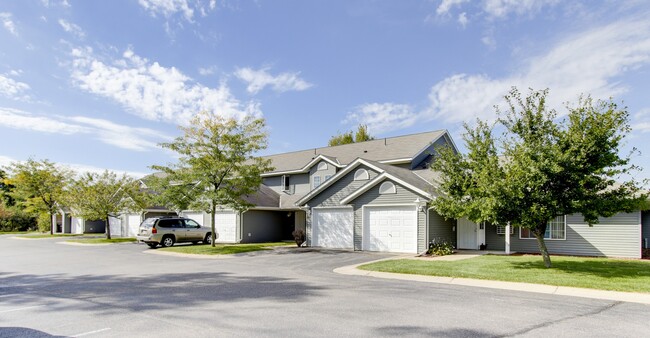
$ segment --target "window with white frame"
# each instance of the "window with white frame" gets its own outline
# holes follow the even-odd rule
[[[354,180],[356,181],[363,180],[367,180],[369,179],[369,175],[367,170],[365,169],[359,169],[355,172],[354,176]]]
[[[333,175],[325,175],[324,179],[325,181],[329,180],[332,176]]]
[[[379,188],[379,194],[394,194],[396,193],[396,189],[395,185],[391,182],[387,182],[389,181],[382,183]]]
[[[289,191],[290,189],[290,182],[289,175],[283,175],[282,178],[282,187],[283,191]]]
[[[555,240],[566,240],[566,220],[565,216],[559,216],[548,222],[546,231],[544,235],[544,239]],[[531,229],[520,228],[520,239],[536,239]]]
[[[317,170],[327,170],[328,168],[328,164],[325,162],[320,162],[317,167]]]
[[[318,188],[316,187],[320,186],[321,182],[321,177],[319,176],[314,176],[313,179],[313,189]]]

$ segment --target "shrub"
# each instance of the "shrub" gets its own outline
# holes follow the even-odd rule
[[[12,208],[7,208],[3,205],[0,205],[0,231],[30,231],[35,230],[36,226],[36,219],[28,214],[20,210]]]
[[[38,230],[41,232],[50,232],[51,223],[50,216],[48,213],[41,213],[38,215],[37,222]]]
[[[454,248],[452,244],[444,239],[440,238],[434,238],[429,244],[429,248],[426,253],[429,255],[441,256],[453,254]]]
[[[306,235],[304,230],[300,229],[297,229],[292,232],[292,234],[297,245],[299,248],[304,243],[306,239]]]

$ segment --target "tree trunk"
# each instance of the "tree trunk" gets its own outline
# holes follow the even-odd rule
[[[53,235],[54,233],[54,222],[55,224],[54,218],[52,213],[48,213],[50,216],[50,234]]]
[[[215,228],[216,216],[216,203],[212,200],[211,207],[211,219],[212,217],[211,225],[211,246],[215,248],[216,234]]]
[[[546,229],[546,223],[540,227],[539,225],[532,229],[538,244],[539,250],[542,255],[545,267],[549,268],[552,266],[550,257],[544,240],[544,236]]]
[[[110,226],[109,216],[107,216],[105,220],[106,224],[105,231],[106,234],[106,238],[110,240],[111,239]]]

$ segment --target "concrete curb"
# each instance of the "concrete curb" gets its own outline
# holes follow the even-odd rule
[[[373,271],[359,270],[358,266],[376,262],[378,261],[373,261],[354,265],[346,266],[334,269],[333,272],[345,275],[350,275],[365,276],[379,278],[443,284],[477,287],[528,292],[587,298],[638,303],[650,305],[650,294],[601,290],[527,283],[498,281],[450,277],[430,276],[406,274]]]
[[[231,255],[214,255],[192,254],[188,254],[172,252],[168,252],[151,249],[152,250],[148,250],[142,251],[143,254],[148,254],[179,257],[197,259],[229,259],[234,257]]]

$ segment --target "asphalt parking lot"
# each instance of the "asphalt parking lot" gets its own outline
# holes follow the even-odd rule
[[[19,240],[0,235],[0,337],[116,337],[203,337],[260,336],[264,337],[403,336],[491,337],[498,336],[558,337],[571,336],[634,337],[647,336],[650,329],[650,306],[639,304],[509,291],[340,275],[332,272],[333,268],[388,257],[382,254],[301,249],[285,249],[254,253],[228,258],[202,259],[146,254],[150,249],[141,244],[120,244],[105,246],[73,246],[57,244],[63,239]]]

